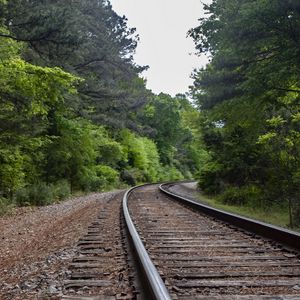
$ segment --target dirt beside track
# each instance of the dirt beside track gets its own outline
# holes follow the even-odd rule
[[[91,221],[96,218],[100,210],[117,192],[109,192],[100,194],[93,194],[86,196],[74,198],[64,202],[46,207],[30,209],[17,209],[12,216],[0,218],[0,299],[35,299],[39,297],[39,290],[46,292],[42,288],[47,288],[46,293],[51,300],[59,296],[62,277],[68,272],[67,267],[73,257],[75,252],[74,247],[82,235],[86,232],[87,228]]]

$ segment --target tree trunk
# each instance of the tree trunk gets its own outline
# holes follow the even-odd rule
[[[290,228],[293,228],[294,226],[293,221],[292,206],[292,200],[290,197],[288,200],[289,217],[289,224]]]

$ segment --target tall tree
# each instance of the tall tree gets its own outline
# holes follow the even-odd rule
[[[48,123],[47,116],[51,109],[61,106],[66,94],[75,92],[75,85],[78,79],[72,75],[58,68],[41,67],[28,63],[21,59],[20,54],[23,45],[11,39],[3,38],[0,41],[0,114],[0,191],[5,195],[12,196],[16,189],[22,187],[25,183],[25,176],[27,181],[33,180],[37,178],[41,175],[37,166],[43,159],[43,153],[42,148],[48,142],[48,138],[45,134],[47,130]],[[10,33],[5,27],[0,25],[0,32],[6,35],[10,35]]]
[[[127,125],[127,121],[131,119],[129,112],[137,109],[147,101],[147,92],[143,83],[138,77],[138,73],[145,69],[133,63],[133,56],[138,40],[135,30],[127,27],[127,18],[118,16],[113,10],[109,2],[104,0],[78,1],[50,1],[19,0],[15,1],[8,1],[3,11],[6,24],[12,33],[8,35],[3,33],[2,36],[27,43],[28,49],[24,54],[24,59],[37,64],[62,67],[72,73],[85,79],[84,83],[78,87],[79,96],[68,101],[80,115],[88,114],[98,122],[121,127]],[[135,93],[130,92],[135,89]]]
[[[209,5],[204,5],[209,17],[200,19],[200,25],[189,32],[194,40],[200,53],[206,53],[211,56],[211,61],[207,68],[195,72],[192,93],[200,109],[207,111],[207,127],[203,126],[203,136],[206,146],[211,152],[211,166],[204,171],[201,181],[204,187],[210,189],[214,184],[219,192],[230,186],[239,186],[256,185],[267,191],[262,197],[269,197],[272,202],[284,198],[288,199],[293,215],[299,215],[299,200],[295,195],[296,175],[299,171],[298,134],[299,130],[296,119],[299,112],[300,49],[299,45],[300,27],[300,16],[299,5],[294,1],[277,0],[273,1],[255,0],[215,0]],[[276,194],[270,192],[275,184]],[[282,176],[273,176],[280,173]],[[279,139],[285,141],[279,143]]]

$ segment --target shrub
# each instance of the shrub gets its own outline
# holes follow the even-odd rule
[[[0,149],[0,191],[2,191],[6,197],[11,197],[14,192],[18,189],[24,186],[25,173],[24,172],[24,156],[18,147],[11,147],[7,146],[1,142]],[[1,148],[5,146],[7,148]]]
[[[167,165],[167,166],[162,167],[162,169],[159,180],[164,181],[173,181],[180,180],[184,178],[182,174],[176,167]]]
[[[29,199],[31,203],[38,206],[42,206],[50,204],[54,201],[53,189],[51,185],[47,185],[46,183],[42,182],[32,185],[29,191]]]
[[[16,192],[15,199],[16,203],[20,206],[33,205],[41,206],[48,205],[54,202],[55,198],[54,195],[53,186],[47,184],[43,182],[40,182],[21,189]]]
[[[131,185],[135,182],[143,182],[147,181],[150,182],[157,181],[159,176],[159,170],[160,166],[159,155],[156,144],[151,140],[149,138],[138,136],[128,130],[123,130],[120,135],[125,155],[127,158],[128,171],[131,173],[131,176],[126,172],[122,175],[123,177],[123,181]],[[129,179],[129,177],[133,177],[133,178]]]
[[[223,189],[223,183],[221,178],[222,176],[222,172],[223,166],[215,162],[208,162],[200,171],[197,177],[198,177],[199,181],[198,185],[205,193],[210,194],[216,194],[220,193]]]
[[[81,176],[81,188],[86,191],[99,191],[110,188],[116,186],[119,182],[119,172],[108,166],[104,165],[98,165],[90,169],[86,169],[85,173]]]
[[[136,179],[133,173],[129,170],[123,170],[120,175],[121,180],[125,183],[131,186],[135,186],[137,184]]]
[[[143,171],[139,169],[135,168],[130,168],[132,169],[123,170],[121,173],[121,179],[127,184],[131,186],[137,185],[139,183],[145,182],[146,178],[146,177]]]
[[[67,180],[62,180],[53,185],[53,195],[55,199],[62,200],[68,198],[71,194],[71,189],[70,185]]]
[[[0,197],[0,216],[2,216],[10,212],[14,205],[9,200],[5,198]]]
[[[94,176],[90,178],[85,187],[85,191],[89,191],[94,192],[101,191],[104,185],[104,183],[102,179],[96,176]]]
[[[263,195],[262,190],[258,187],[254,185],[246,185],[248,186],[238,187],[228,187],[218,198],[218,200],[225,204],[234,205],[248,205],[253,207],[257,205],[258,203],[262,201],[263,197]]]
[[[14,199],[17,205],[20,206],[27,206],[31,205],[31,204],[29,200],[29,188],[22,188],[17,190],[14,196]]]
[[[86,192],[91,191],[96,191],[99,184],[99,179],[96,175],[93,169],[91,168],[84,167],[79,174],[79,177],[80,179],[78,183],[78,187],[77,188]]]
[[[100,180],[100,187],[98,188],[109,188],[115,186],[116,186],[119,181],[119,172],[108,166],[103,165],[99,165],[95,167],[95,171],[97,176]]]
[[[123,148],[121,144],[114,140],[106,136],[102,139],[100,144],[98,148],[98,153],[97,162],[100,164],[104,165],[108,165],[112,167],[116,167],[119,163],[122,163],[126,161],[126,155]]]

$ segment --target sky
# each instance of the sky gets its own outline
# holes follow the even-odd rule
[[[200,0],[114,0],[110,0],[114,10],[121,16],[125,15],[128,19],[128,26],[136,28],[140,38],[135,57],[135,62],[139,65],[149,65],[150,69],[141,75],[147,79],[147,87],[157,94],[161,92],[167,93],[174,96],[178,93],[183,93],[188,92],[188,86],[192,84],[191,74],[194,69],[204,66],[207,62],[207,58],[204,56],[199,57],[195,55],[195,46],[192,39],[186,37],[188,30],[198,25],[199,23],[198,19],[204,16],[203,8]]]

